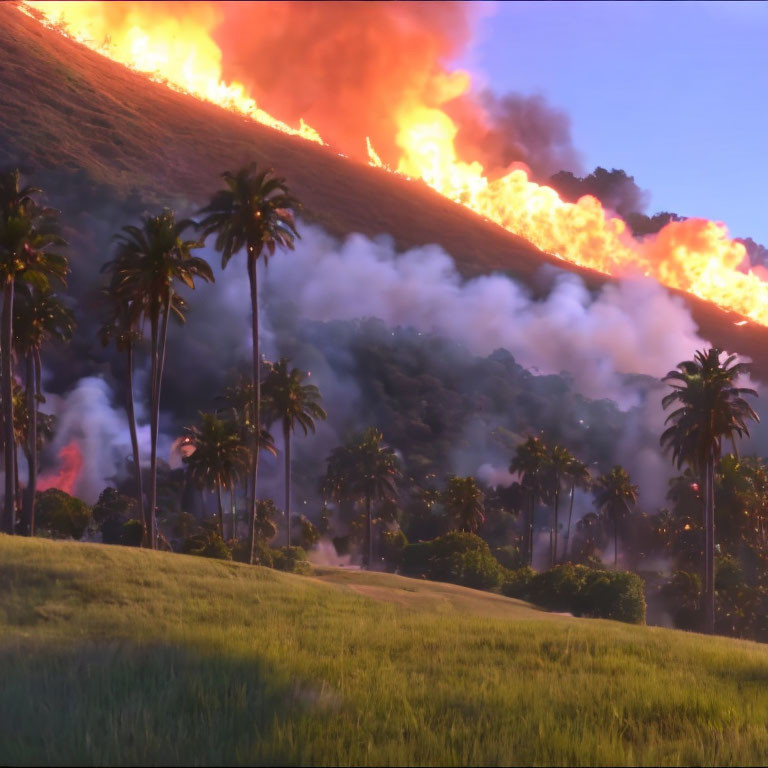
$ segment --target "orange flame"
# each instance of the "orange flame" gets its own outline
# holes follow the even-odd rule
[[[37,483],[37,491],[44,491],[54,487],[73,496],[83,463],[81,452],[77,441],[73,440],[61,448],[58,453],[58,463],[59,467],[56,472],[44,474],[39,477]]]
[[[585,196],[576,203],[565,203],[553,189],[532,182],[525,167],[514,167],[498,178],[490,178],[481,163],[462,160],[455,149],[456,123],[439,107],[467,92],[471,84],[467,72],[439,72],[431,80],[431,107],[414,95],[394,107],[397,132],[395,139],[400,155],[395,171],[408,177],[419,178],[444,195],[562,260],[614,276],[647,275],[667,286],[685,291],[764,325],[768,325],[768,285],[756,271],[746,269],[746,249],[729,238],[725,225],[698,218],[669,223],[658,235],[640,240],[633,238],[623,220],[609,214],[595,197]],[[44,21],[98,52],[179,90],[238,112],[285,133],[324,144],[318,132],[301,120],[296,129],[260,109],[241,83],[222,81],[222,52],[210,34],[221,12],[217,4],[199,3],[185,4],[182,16],[160,3],[27,2],[44,15]],[[368,138],[364,137],[370,165],[389,171]]]

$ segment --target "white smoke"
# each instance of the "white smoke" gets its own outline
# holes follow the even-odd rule
[[[290,302],[302,317],[320,321],[376,317],[392,325],[410,326],[425,333],[435,333],[460,342],[476,355],[486,355],[501,347],[510,351],[520,365],[545,373],[569,372],[573,376],[576,389],[589,398],[611,398],[624,409],[639,404],[638,392],[621,378],[621,374],[644,374],[658,378],[704,343],[683,301],[651,280],[628,280],[606,285],[594,296],[579,277],[565,272],[557,275],[552,289],[544,300],[534,300],[528,290],[506,276],[498,274],[463,280],[450,256],[435,244],[397,254],[389,238],[370,239],[356,234],[339,243],[315,227],[304,227],[295,253],[274,258],[266,271],[265,297],[269,303]]]

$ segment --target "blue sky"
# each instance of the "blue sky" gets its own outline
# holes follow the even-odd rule
[[[574,147],[581,152],[585,172],[597,166],[624,168],[651,195],[648,211],[667,210],[726,222],[733,236],[750,236],[768,246],[768,2],[498,2],[481,15],[473,47],[458,63],[498,93],[511,90],[526,94],[538,93],[570,116]]]

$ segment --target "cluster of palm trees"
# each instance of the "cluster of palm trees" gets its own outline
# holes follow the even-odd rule
[[[41,421],[38,406],[43,400],[41,388],[41,351],[45,342],[70,339],[74,329],[74,317],[64,300],[54,292],[54,285],[64,286],[69,269],[67,257],[58,251],[65,243],[58,230],[58,212],[39,203],[40,189],[22,185],[19,170],[0,174],[0,277],[2,281],[3,308],[0,323],[0,390],[5,482],[2,531],[13,534],[19,527],[30,536],[35,528],[35,494],[38,453],[44,433],[50,429],[50,419],[42,418],[43,431],[37,428]],[[28,473],[26,492],[20,495],[18,479],[18,449],[20,445],[26,458]],[[17,383],[17,375],[24,383],[23,389]]]
[[[206,237],[215,234],[215,248],[222,253],[222,269],[240,252],[245,251],[251,298],[253,348],[252,371],[248,401],[240,406],[239,419],[227,425],[212,414],[204,417],[201,426],[188,434],[192,448],[216,445],[227,453],[216,459],[218,464],[202,470],[202,457],[216,455],[204,451],[191,464],[195,478],[204,485],[213,483],[220,496],[222,489],[232,489],[234,478],[247,471],[249,486],[248,500],[251,535],[251,561],[255,542],[258,465],[261,450],[274,450],[273,443],[263,428],[261,388],[262,368],[259,346],[257,262],[273,256],[279,248],[292,249],[297,233],[293,216],[300,204],[289,194],[285,180],[252,164],[235,173],[223,173],[225,187],[214,194],[209,204],[201,210],[202,221],[178,220],[170,209],[144,218],[140,226],[127,225],[118,236],[116,256],[104,266],[109,278],[105,293],[109,310],[101,333],[104,342],[112,341],[126,354],[127,408],[130,425],[138,504],[145,529],[145,545],[157,547],[157,446],[161,395],[168,326],[171,315],[183,323],[186,304],[178,289],[183,286],[194,290],[197,280],[215,281],[210,265],[192,252],[203,247]],[[133,357],[136,344],[148,326],[150,337],[150,452],[149,505],[145,511],[133,401]],[[199,239],[185,239],[184,232],[193,229],[200,233]]]
[[[243,496],[247,501],[253,463],[249,445],[254,443],[253,431],[252,384],[241,384],[229,389],[223,398],[224,406],[219,412],[201,413],[201,424],[187,428],[184,452],[190,478],[196,486],[216,493],[220,535],[225,538],[222,492],[229,491],[232,518],[231,539],[237,539],[236,514],[236,488],[239,483],[247,484]],[[262,406],[261,410],[262,422],[259,439],[259,449],[277,455],[273,437],[267,428],[279,421],[283,435],[284,477],[285,483],[284,510],[286,518],[286,545],[291,546],[291,437],[298,427],[305,435],[316,430],[316,420],[325,420],[326,414],[320,404],[320,392],[316,386],[304,383],[309,374],[291,366],[285,357],[275,363],[263,365],[268,368],[261,390]],[[266,508],[259,509],[257,501],[254,521],[255,539],[262,539]]]

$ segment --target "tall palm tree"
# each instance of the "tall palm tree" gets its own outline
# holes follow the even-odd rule
[[[37,472],[38,441],[38,403],[44,402],[41,387],[41,351],[43,344],[50,341],[65,342],[71,339],[75,325],[74,314],[57,296],[47,291],[36,290],[30,285],[20,284],[16,290],[16,300],[14,304],[14,349],[19,360],[25,360],[25,387],[26,409],[28,416],[28,430],[23,446],[28,468],[28,480],[22,508],[23,529],[27,535],[34,536],[35,522],[35,499]]]
[[[397,481],[400,475],[399,461],[394,451],[383,443],[383,435],[378,429],[371,427],[359,438],[332,451],[328,459],[328,468],[322,483],[322,490],[326,497],[338,502],[346,500],[364,501],[367,533],[367,567],[371,569],[373,560],[372,509],[372,502],[397,498]]]
[[[271,369],[265,380],[263,393],[270,421],[277,420],[281,421],[284,441],[285,481],[285,509],[287,533],[287,546],[291,545],[291,435],[298,425],[306,436],[310,431],[315,433],[315,419],[324,420],[328,416],[319,404],[320,392],[316,386],[302,383],[310,375],[296,368],[289,370],[287,358],[281,358]]]
[[[575,492],[577,488],[587,491],[591,488],[592,479],[586,464],[573,456],[565,471],[565,477],[570,481],[569,510],[566,538],[566,543],[564,547],[563,556],[566,557],[569,553],[571,541],[571,529]]]
[[[721,456],[723,439],[730,441],[736,451],[736,438],[749,435],[748,420],[760,421],[758,416],[745,399],[744,395],[757,396],[754,390],[735,386],[737,378],[750,370],[748,365],[734,362],[737,356],[729,355],[724,361],[720,360],[721,352],[717,347],[695,352],[693,360],[683,361],[663,378],[674,390],[662,399],[663,407],[677,406],[665,419],[669,426],[660,437],[661,446],[672,450],[672,457],[678,468],[686,464],[699,475],[704,493],[705,562],[704,583],[705,631],[714,633],[715,610],[714,563],[715,532],[714,519],[714,481],[715,467]]]
[[[472,476],[460,477],[451,474],[448,479],[447,486],[441,497],[443,507],[448,514],[457,524],[460,531],[476,533],[478,529],[485,521],[484,495]]]
[[[222,269],[226,267],[233,255],[246,248],[252,318],[252,378],[254,423],[260,426],[256,436],[260,436],[261,414],[261,391],[258,300],[258,283],[257,262],[263,257],[265,262],[274,255],[278,247],[292,250],[297,233],[293,214],[301,205],[290,194],[284,179],[273,175],[271,170],[258,171],[257,165],[253,163],[234,173],[228,171],[223,174],[225,188],[215,193],[208,205],[200,211],[206,215],[200,225],[205,236],[216,233],[215,248],[222,253]],[[259,452],[258,443],[252,446],[252,468],[250,503],[252,539],[250,563],[253,562]]]
[[[557,561],[557,551],[559,527],[559,503],[562,484],[570,465],[574,458],[571,451],[556,443],[548,448],[546,472],[546,481],[549,493],[553,501],[553,524],[551,529],[550,566],[554,566]]]
[[[126,354],[126,411],[128,419],[136,486],[137,508],[142,525],[145,529],[145,538],[148,538],[147,521],[145,514],[143,486],[134,402],[133,380],[134,366],[134,352],[135,346],[142,336],[138,317],[132,316],[130,299],[122,295],[116,288],[116,284],[119,279],[119,273],[113,273],[109,286],[103,290],[108,306],[108,312],[100,330],[101,341],[105,346],[112,340],[118,351]]]
[[[198,487],[216,492],[217,499],[220,535],[225,537],[222,497],[222,490],[231,490],[238,479],[247,470],[248,460],[248,450],[240,439],[236,423],[230,420],[222,419],[212,413],[201,413],[201,425],[186,428],[187,445],[194,450],[184,458],[191,479]]]
[[[165,209],[158,215],[145,217],[141,226],[125,226],[117,239],[118,247],[116,258],[105,266],[114,274],[113,287],[119,297],[129,304],[129,326],[136,322],[149,321],[151,338],[151,369],[150,394],[151,416],[150,498],[147,526],[150,547],[156,548],[157,458],[157,443],[159,428],[160,399],[169,317],[172,312],[183,323],[186,303],[176,290],[178,282],[194,290],[196,277],[213,283],[214,277],[209,264],[203,259],[192,255],[192,250],[203,247],[203,242],[183,239],[183,233],[194,223],[190,220],[177,221],[172,211]]]
[[[548,463],[548,452],[545,442],[534,436],[529,436],[525,441],[517,446],[516,452],[510,464],[510,472],[521,474],[521,484],[526,490],[528,498],[528,509],[524,521],[523,544],[523,550],[528,563],[532,565],[533,555],[533,544],[534,516],[536,504],[541,500],[544,494],[545,482],[545,475]]]
[[[595,505],[604,516],[604,520],[611,525],[614,539],[614,569],[618,565],[618,533],[620,521],[630,513],[630,504],[636,504],[638,496],[638,486],[632,484],[629,476],[625,469],[617,465],[612,468],[610,472],[601,476],[595,481],[593,491],[595,499]]]
[[[0,347],[2,354],[0,369],[5,457],[5,497],[2,528],[8,533],[14,533],[16,521],[16,489],[15,476],[16,458],[13,409],[13,325],[15,288],[18,282],[32,284],[40,290],[50,290],[50,277],[56,277],[63,285],[68,271],[67,258],[52,249],[66,244],[57,231],[57,211],[41,206],[34,198],[42,191],[32,187],[22,187],[18,169],[0,174],[0,278],[2,282],[3,302],[2,319],[0,323]]]

